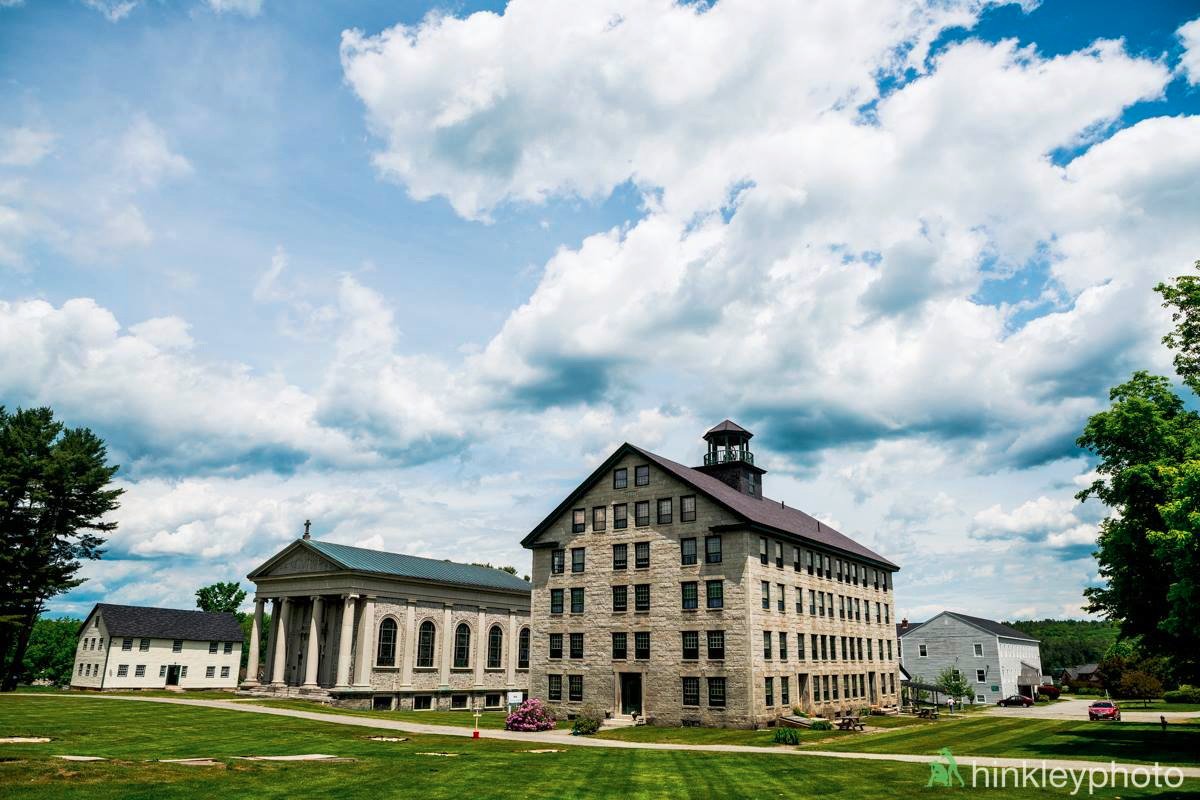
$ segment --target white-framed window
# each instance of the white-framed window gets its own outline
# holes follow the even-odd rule
[[[141,664],[135,666],[135,677],[141,678],[145,677],[146,665]]]
[[[985,703],[986,699],[985,695],[981,694],[977,694],[976,697],[976,702],[979,703]]]
[[[128,677],[128,664],[122,664],[118,666],[117,677]]]
[[[976,669],[976,682],[981,683],[986,682],[986,669]]]
[[[165,664],[164,665],[160,665],[159,676],[160,677],[165,677],[166,675],[166,670],[167,668]]]
[[[133,640],[132,638],[124,638],[122,641],[122,651],[132,651]]]
[[[216,666],[207,666],[206,668],[205,677],[210,679],[215,677],[216,673]]]
[[[218,651],[219,642],[215,641],[210,641],[209,646],[209,654],[216,654]]]
[[[150,647],[151,640],[148,638],[141,638],[139,644],[139,651],[144,652],[149,651]]]
[[[173,640],[172,648],[172,652],[182,652],[183,646],[183,640],[175,639],[177,640]]]
[[[230,666],[221,666],[220,678],[228,678],[230,675]]]
[[[918,643],[918,656],[923,658],[928,656],[927,645],[923,643]]]
[[[224,654],[231,654],[233,649],[233,642],[225,642],[224,645],[224,651],[223,649]]]
[[[974,643],[973,648],[975,657],[983,657],[983,645],[980,643]]]
[[[180,671],[180,678],[186,678],[187,676],[188,667],[186,666],[181,666]]]

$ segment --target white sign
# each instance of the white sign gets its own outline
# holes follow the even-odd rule
[[[518,691],[515,692],[511,691],[507,693],[507,703],[510,705],[519,705],[523,702],[522,697],[522,693]]]

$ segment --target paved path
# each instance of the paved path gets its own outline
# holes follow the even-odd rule
[[[1079,721],[1088,719],[1087,708],[1092,701],[1100,698],[1071,698],[1054,703],[1029,707],[1008,707],[992,706],[986,713],[997,716],[1033,718],[1038,719],[1062,719]],[[1168,721],[1177,721],[1195,718],[1200,718],[1200,711],[1186,712],[1168,712],[1127,710],[1122,708],[1122,720],[1133,722],[1159,722],[1160,715],[1166,717]]]
[[[787,755],[881,761],[894,761],[928,764],[933,756],[926,754],[889,754],[804,750],[784,746],[774,747],[711,744],[702,745],[624,741],[591,737],[578,737],[558,731],[534,732],[516,732],[490,729],[480,731],[481,738],[516,741],[528,744],[679,751]],[[426,724],[404,720],[307,711],[256,705],[244,701],[124,696],[97,694],[59,694],[7,693],[0,696],[0,702],[26,697],[51,697],[173,704],[297,718],[327,723],[431,735],[471,737],[472,729],[465,727]],[[1079,770],[1107,766],[1108,762],[1077,760],[998,758],[983,756],[958,755],[957,759],[961,767],[968,767],[975,763],[982,767],[1005,767],[1042,766]],[[1177,767],[1186,778],[1200,778],[1200,766],[1194,767]]]

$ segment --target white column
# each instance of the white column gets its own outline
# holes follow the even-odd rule
[[[336,688],[344,689],[349,688],[352,639],[354,615],[357,595],[346,595],[343,602],[336,670]]]
[[[287,657],[286,643],[287,637],[287,620],[290,604],[290,599],[285,597],[278,601],[277,610],[278,622],[275,628],[276,632],[274,646],[274,653],[272,667],[272,685],[279,687],[285,686],[285,669]]]
[[[402,633],[402,687],[411,688],[412,684],[413,670],[416,648],[417,631],[415,625],[415,601],[409,600],[406,605],[406,611],[404,629]]]
[[[506,687],[511,688],[515,686],[515,676],[519,644],[519,630],[516,616],[510,608],[508,616],[509,625],[507,669],[506,670]]]
[[[474,683],[477,688],[482,688],[483,684],[485,663],[488,644],[488,632],[485,627],[485,610],[482,606],[478,608],[477,622],[478,640],[477,644],[474,677]]]
[[[359,687],[369,687],[370,683],[371,666],[374,661],[374,611],[375,597],[364,597],[361,601],[362,608],[359,618],[357,648],[355,662],[355,677],[354,686]]]
[[[443,687],[449,687],[451,656],[454,642],[451,628],[452,622],[452,608],[451,604],[445,604],[444,609],[442,631],[442,642],[439,683]]]
[[[318,688],[317,680],[319,661],[319,642],[321,617],[323,609],[323,598],[318,595],[311,598],[311,610],[307,651],[305,659],[305,668],[306,672],[304,684],[305,688]]]
[[[269,684],[273,671],[275,642],[278,636],[279,611],[281,602],[280,598],[271,598],[271,621],[268,633],[267,649],[264,658],[263,681]]]
[[[263,598],[256,597],[254,611],[250,633],[250,639],[247,666],[247,673],[243,685],[250,686],[255,686],[259,684],[260,650],[260,641],[264,602]]]

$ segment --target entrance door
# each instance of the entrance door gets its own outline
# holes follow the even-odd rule
[[[179,684],[180,672],[180,665],[171,665],[167,667],[166,685],[171,686],[176,686]]]
[[[621,702],[621,713],[627,715],[642,715],[642,675],[638,673],[620,673]]]

